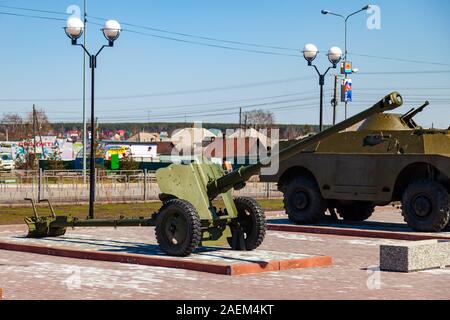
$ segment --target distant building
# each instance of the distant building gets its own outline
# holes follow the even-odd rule
[[[201,147],[204,142],[210,142],[214,140],[217,136],[209,130],[202,128],[185,128],[174,131],[171,138],[172,143],[176,146],[178,150],[185,149],[183,150],[189,149],[193,147]]]
[[[242,128],[235,130],[234,133],[226,137],[229,138],[245,138],[243,137],[250,138],[256,138],[262,140],[267,139],[267,136],[260,131],[257,130],[253,128],[245,129],[240,129]]]
[[[80,140],[81,134],[79,131],[75,130],[69,130],[71,131],[67,131],[65,135],[65,138],[70,141],[76,142]]]
[[[231,163],[244,165],[257,160],[260,155],[267,155],[267,147],[263,142],[256,138],[247,137],[239,138],[238,137],[225,139],[220,138],[216,139],[204,149],[204,157],[220,162],[227,161]]]
[[[151,133],[141,132],[137,134],[128,139],[127,141],[132,142],[158,142],[161,140],[160,135],[161,134],[155,133]]]
[[[170,157],[175,147],[171,142],[143,142],[121,141],[102,141],[101,144],[105,147],[103,147],[106,152],[104,156],[106,160],[110,160],[111,152],[108,151],[112,149],[114,153],[116,150],[120,150],[124,154],[126,153],[132,157],[135,161],[142,162],[156,162],[163,161],[160,159]]]

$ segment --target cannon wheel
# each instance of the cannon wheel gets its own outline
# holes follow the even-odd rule
[[[449,195],[447,191],[440,183],[429,180],[422,180],[411,183],[404,192],[402,202],[402,213],[406,222],[413,230],[423,232],[440,232],[446,227],[450,219],[450,210]]]
[[[340,217],[342,217],[346,221],[356,222],[365,221],[371,217],[375,210],[375,205],[370,202],[359,201],[357,202],[353,202],[348,204],[344,204],[340,203],[335,206]]]
[[[239,197],[234,200],[238,212],[238,216],[235,222],[238,222],[231,226],[232,234],[232,238],[228,238],[228,243],[233,250],[248,251],[254,250],[261,245],[265,237],[267,225],[266,223],[265,214],[263,210],[257,201],[251,198],[245,197]]]
[[[164,203],[158,214],[156,222],[156,228],[155,230],[157,241],[162,251],[171,256],[183,257],[188,256],[197,249],[201,241],[202,235],[200,218],[196,210],[193,205],[186,201],[178,199],[173,199]]]
[[[297,224],[314,224],[319,222],[325,216],[325,212],[327,208],[327,204],[321,194],[316,182],[312,178],[301,176],[289,182],[284,193],[284,207],[291,221]]]

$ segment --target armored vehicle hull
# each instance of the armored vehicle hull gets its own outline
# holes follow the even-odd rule
[[[271,176],[260,176],[263,182],[277,182],[279,190],[284,194],[285,209],[291,220],[296,223],[317,223],[324,215],[327,208],[335,217],[337,212],[344,220],[361,221],[368,219],[374,211],[375,206],[388,204],[395,201],[402,201],[402,212],[408,225],[416,231],[433,232],[440,232],[449,224],[450,216],[449,204],[450,182],[450,130],[426,130],[419,127],[411,118],[423,109],[426,105],[405,115],[383,114],[373,116],[365,121],[357,131],[337,133],[298,155],[281,162],[278,174]]]

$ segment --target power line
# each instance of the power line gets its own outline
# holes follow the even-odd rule
[[[218,38],[189,34],[189,33],[176,32],[163,29],[134,24],[121,21],[121,24],[127,26],[132,27],[164,33],[187,37],[192,38],[205,40],[225,43],[232,44],[262,48],[299,52],[299,49],[295,48],[284,47],[271,45],[266,45],[247,42],[231,40],[227,40]],[[105,21],[106,19],[98,17],[92,16],[88,16],[93,19]]]
[[[272,107],[267,110],[276,110],[283,109],[287,106],[275,107],[272,106],[286,104],[292,102],[303,102],[303,104],[309,101],[316,101],[316,95],[311,95],[309,96],[303,96],[302,98],[285,100],[279,100],[263,103],[248,105],[249,104],[244,105],[229,107],[226,109],[231,110],[246,109],[253,108]],[[209,109],[206,111],[202,109],[189,110],[189,115],[195,115],[212,114],[215,112],[220,112],[224,110],[223,107],[213,109]],[[163,117],[175,115],[179,115],[179,111],[173,111],[170,113],[166,112],[157,114],[152,114],[153,117]],[[45,114],[78,114],[78,112],[53,112],[50,111]],[[148,111],[149,109],[158,110],[167,108],[161,108],[154,107],[150,108],[141,109],[141,111]],[[111,110],[97,110],[100,115],[104,112],[111,113]],[[137,110],[130,107],[125,108],[127,112],[135,111]],[[117,112],[124,112],[124,110],[114,110]],[[122,119],[122,116],[117,116],[117,119]]]
[[[218,106],[226,104],[249,101],[266,100],[264,99],[278,98],[292,96],[300,95],[300,93],[293,93],[295,94],[290,94],[274,96],[257,98],[230,100],[221,101],[205,103],[201,103],[181,105],[161,106],[134,107],[126,106],[117,107],[112,107],[108,106],[108,110],[104,110],[110,113],[113,112],[124,112],[124,110],[131,111],[147,111],[150,109],[165,109],[163,110],[172,109],[180,109],[194,107],[214,106]],[[53,112],[51,111],[47,114],[78,114],[78,112],[63,111],[57,112]],[[99,112],[103,111],[101,107],[96,108]],[[114,110],[119,109],[121,110]]]
[[[352,52],[348,54],[361,57],[373,58],[377,59],[394,61],[410,63],[424,64],[437,65],[446,66],[450,66],[450,64],[437,62],[418,60],[414,60],[399,58],[387,57],[383,56],[369,55],[365,54],[353,53]]]
[[[43,13],[47,13],[59,15],[69,15],[65,12],[53,11],[37,9],[21,7],[11,6],[4,5],[0,5],[1,8],[4,8],[18,10],[26,11]]]
[[[66,21],[66,19],[50,17],[41,16],[31,15],[21,14],[17,13],[5,12],[1,11],[0,14],[1,15],[15,16],[22,17],[32,18],[36,19],[49,20],[62,21]]]
[[[168,120],[189,118],[189,119],[201,117],[207,118],[216,117],[220,116],[221,117],[225,116],[236,115],[236,111],[226,111],[228,112],[212,113],[208,113],[192,115],[192,114],[183,115],[177,114],[179,115],[162,116],[154,117],[152,121],[157,121]],[[104,118],[98,117],[104,122],[116,122],[114,123],[139,122],[146,123],[149,121],[144,121],[142,117],[131,117],[109,118]],[[309,105],[300,104],[296,104],[298,105],[293,105],[279,108],[279,111],[289,111],[293,109],[300,110],[310,110],[317,109],[317,106],[312,107],[308,104]],[[69,122],[66,117],[64,120],[58,119],[53,120],[53,122],[64,121]]]
[[[302,81],[308,80],[312,79],[312,76],[308,76],[304,77],[298,77],[259,82],[217,87],[199,89],[175,91],[158,93],[145,94],[129,95],[125,95],[105,97],[97,97],[96,100],[118,100],[134,98],[147,98],[151,97],[172,96],[184,95],[200,93],[232,90],[236,89],[256,87],[273,85],[274,84],[279,84]],[[81,98],[48,98],[42,99],[38,98],[30,99],[4,98],[0,100],[0,101],[5,102],[56,102],[77,101],[81,101]]]
[[[233,47],[222,45],[208,43],[188,40],[178,38],[159,35],[127,29],[123,28],[122,31],[140,35],[157,38],[183,43],[196,45],[216,48],[242,52],[262,54],[266,55],[281,56],[294,57],[298,58],[301,55],[291,54],[287,54],[283,53],[266,51],[249,49]],[[101,24],[91,22],[87,22],[95,25],[102,26]]]
[[[225,43],[239,45],[279,50],[283,50],[297,52],[300,50],[296,48],[283,47],[279,46],[253,43],[241,41],[229,40],[211,37],[195,35],[187,33],[170,31],[165,29],[157,28],[124,22],[122,20],[121,24],[128,26],[147,30],[156,31],[162,33],[171,34],[186,37],[205,40]],[[0,5],[0,7],[10,9],[20,10],[34,12],[55,14],[58,15],[68,15],[62,12],[30,8]],[[89,17],[95,20],[106,21],[107,19],[95,16],[87,15]]]
[[[280,84],[310,80],[314,77],[310,76],[289,78],[267,81],[243,84],[208,88],[189,90],[171,91],[167,92],[144,94],[126,95],[103,97],[97,97],[96,100],[116,100],[146,98],[166,96],[176,96],[210,92],[225,91],[237,89],[265,86],[276,84]],[[449,74],[450,70],[424,70],[422,71],[391,71],[369,72],[361,72],[357,75],[412,75],[417,74],[421,75],[434,74]],[[27,99],[11,98],[1,98],[0,102],[58,102],[81,101],[83,98],[31,98]],[[369,89],[373,91],[377,89]],[[448,88],[443,87],[443,90]]]
[[[358,75],[398,75],[415,74],[419,74],[423,75],[430,74],[446,74],[450,73],[450,70],[424,70],[422,71],[390,71],[370,72],[359,72]]]
[[[229,40],[211,37],[196,35],[182,32],[178,32],[125,22],[121,23],[127,26],[169,34],[198,39],[252,47],[298,52],[298,49],[294,48],[271,45],[267,45],[241,41]],[[225,49],[229,50],[240,51],[270,55],[278,55],[285,56],[300,57],[300,55],[288,54],[258,50],[251,50],[245,49],[199,42],[190,41],[177,38],[160,36],[155,34],[143,33],[138,31],[125,29],[125,31],[138,34],[175,41],[199,45]],[[446,66],[450,66],[450,64],[437,62],[389,57],[349,52],[349,54],[362,57],[378,59],[411,63],[437,65]],[[59,15],[68,15],[62,12],[38,9],[12,6],[0,5],[1,8],[52,14]],[[56,18],[5,12],[0,12],[0,14],[14,16],[49,20],[66,21],[63,19]],[[93,16],[88,16],[95,20],[106,20],[104,18]],[[93,24],[100,25],[94,22],[89,22]]]

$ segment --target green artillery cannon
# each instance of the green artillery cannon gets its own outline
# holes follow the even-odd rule
[[[68,216],[58,216],[53,212],[52,217],[40,217],[34,209],[35,215],[25,220],[29,228],[29,237],[39,238],[44,237],[55,237],[64,235],[68,227],[90,227],[111,226],[115,227],[130,226],[155,226],[157,240],[162,251],[171,256],[188,256],[200,246],[220,246],[228,244],[233,250],[254,250],[262,244],[266,231],[266,224],[264,211],[254,199],[243,197],[233,198],[232,191],[242,189],[251,177],[258,174],[270,161],[276,157],[281,161],[289,158],[317,144],[322,140],[351,126],[375,114],[395,109],[403,104],[403,100],[400,94],[394,92],[382,99],[372,107],[332,127],[309,138],[302,140],[274,155],[255,164],[243,167],[226,175],[221,166],[202,159],[188,165],[173,164],[167,168],[161,169],[156,172],[157,181],[161,191],[160,198],[163,204],[160,210],[149,218],[124,219],[112,220],[83,220]],[[218,210],[214,205],[214,200],[221,200],[226,208]]]

